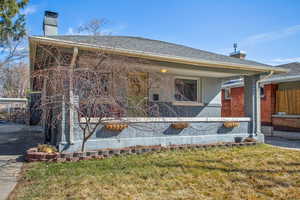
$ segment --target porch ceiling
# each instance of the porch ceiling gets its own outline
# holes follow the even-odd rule
[[[202,66],[198,66],[186,64],[175,63],[171,62],[157,61],[151,61],[151,66],[149,66],[152,70],[158,72],[162,69],[166,69],[167,70],[166,74],[173,74],[187,76],[194,76],[209,77],[224,78],[228,78],[241,76],[246,75],[253,75],[258,73],[256,72],[245,70],[235,69],[217,68]]]
[[[173,74],[185,76],[204,77],[209,77],[224,78],[237,76],[238,75],[234,73],[222,72],[212,71],[196,69],[177,68],[168,67],[160,66],[155,66],[151,68],[153,69],[152,70],[156,72],[160,72],[162,69],[166,69],[168,71],[164,73],[167,74]]]

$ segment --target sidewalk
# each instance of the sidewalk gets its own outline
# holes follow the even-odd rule
[[[1,122],[0,125],[0,200],[5,200],[13,189],[17,183],[17,179],[22,167],[23,163],[23,155],[26,150],[31,147],[35,146],[39,143],[43,142],[42,134],[38,127],[29,127],[25,125],[20,124],[6,123]]]
[[[283,138],[289,140],[299,140],[300,142],[300,134],[299,132],[295,132],[281,131],[273,131],[272,134],[272,136],[277,137]]]
[[[23,164],[21,161],[17,161],[18,157],[19,156],[0,156],[0,200],[5,200],[8,196],[12,190],[13,190],[17,183],[17,178],[21,170],[21,168]]]

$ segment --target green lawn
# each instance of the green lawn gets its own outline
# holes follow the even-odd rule
[[[10,199],[128,199],[228,199],[232,200],[237,199],[300,199],[300,151],[285,150],[265,145],[228,148],[220,148],[205,150],[198,149],[192,150],[183,150],[118,157],[102,160],[84,161],[73,163],[30,163],[25,165],[24,174]]]

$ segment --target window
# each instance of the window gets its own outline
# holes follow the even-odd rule
[[[229,100],[227,99],[231,99],[231,89],[229,88],[225,88],[224,91],[224,99]]]
[[[260,97],[263,98],[265,96],[264,91],[264,86],[261,86],[260,89]]]
[[[188,101],[197,102],[198,100],[198,80],[196,79],[190,79],[176,78],[175,81],[175,100],[178,101]]]
[[[96,72],[91,72],[87,71],[89,72],[80,72],[76,74],[76,79],[77,77],[76,83],[75,81],[76,85],[77,92],[81,98],[97,97],[98,98],[106,98],[110,96],[112,91],[112,74],[110,73]]]
[[[99,81],[101,85],[100,88],[100,95],[106,96],[110,96],[109,95],[111,91],[111,86],[112,88],[111,83],[112,85],[111,81],[112,77],[111,79],[111,74],[107,73],[105,74],[101,74],[99,77],[100,80]]]

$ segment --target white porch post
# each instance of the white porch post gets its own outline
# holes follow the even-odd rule
[[[252,119],[250,125],[250,135],[251,137],[255,137],[261,134],[261,114],[260,97],[260,93],[259,82],[260,76],[258,75],[255,75],[251,76],[244,76],[244,109],[245,115],[246,117],[250,117]]]
[[[75,64],[78,54],[78,48],[76,47],[74,47],[73,52],[73,54],[70,66],[69,77],[69,94],[70,98],[69,103],[70,103],[69,108],[69,121],[70,131],[69,140],[70,144],[73,144],[74,142],[74,106],[74,93],[73,77],[74,79],[73,75]]]

